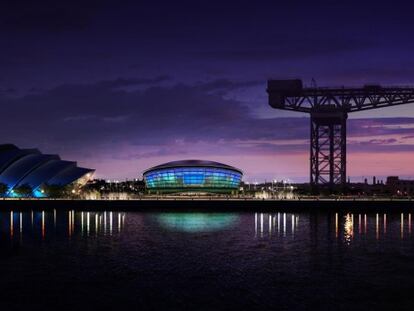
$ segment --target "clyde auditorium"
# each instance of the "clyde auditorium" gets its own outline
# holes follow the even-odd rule
[[[145,181],[146,186],[150,194],[177,193],[181,193],[185,192],[190,193],[237,193],[243,173],[240,169],[224,164],[216,162],[199,160],[183,160],[181,161],[175,161],[166,163],[150,168],[143,172],[143,176]]]
[[[0,183],[6,184],[8,188],[6,196],[13,197],[17,196],[13,190],[23,185],[27,185],[31,187],[32,191],[32,196],[37,197],[41,197],[46,196],[41,189],[41,185],[65,186],[71,184],[84,184],[91,178],[94,171],[93,169],[78,167],[76,162],[61,160],[58,155],[42,154],[38,149],[20,149],[14,145],[10,144],[0,145]]]

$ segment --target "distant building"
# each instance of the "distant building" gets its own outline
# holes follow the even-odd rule
[[[229,194],[238,192],[241,180],[243,174],[241,170],[231,166],[217,162],[198,160],[183,160],[170,162],[156,166],[146,170],[143,174],[146,186],[150,194],[175,193],[225,193]]]
[[[116,196],[122,193],[126,193],[129,198],[133,198],[138,196],[144,194],[145,190],[145,184],[143,180],[137,179],[123,181],[113,180],[95,179],[87,184],[84,190],[85,194],[87,191],[90,198],[90,194],[95,192],[99,193],[99,197],[103,199]]]
[[[386,185],[391,194],[398,195],[414,195],[414,180],[403,180],[398,178],[400,177],[396,176],[389,176],[386,181]]]
[[[76,162],[62,160],[58,155],[42,154],[38,149],[21,149],[11,144],[0,145],[0,183],[6,185],[7,188],[2,195],[8,197],[45,197],[49,195],[45,188],[49,187],[64,187],[68,185],[76,185],[81,186],[87,183],[92,177],[94,170],[86,168],[78,167]]]

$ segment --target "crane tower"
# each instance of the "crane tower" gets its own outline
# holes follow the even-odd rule
[[[346,134],[347,118],[349,113],[411,103],[414,103],[414,87],[383,87],[379,85],[369,85],[359,88],[304,88],[301,80],[269,80],[267,90],[269,97],[269,104],[272,108],[306,113],[310,114],[310,186],[315,189],[322,185],[332,189],[338,186],[344,187],[346,183]]]

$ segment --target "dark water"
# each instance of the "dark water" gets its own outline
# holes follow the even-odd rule
[[[357,214],[316,212],[310,213],[164,213],[41,211],[26,212],[0,211],[0,304],[1,310],[119,309],[127,307],[139,310],[169,310],[178,309],[199,310],[258,309],[281,310],[409,310],[414,308],[414,250],[411,213]]]

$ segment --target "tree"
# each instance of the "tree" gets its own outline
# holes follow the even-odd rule
[[[5,197],[8,191],[8,186],[6,184],[2,183],[0,183],[0,197]]]
[[[54,185],[44,184],[41,188],[46,197],[55,198],[60,198],[68,196],[68,190],[69,190],[67,186],[58,185]]]
[[[24,184],[18,187],[13,189],[13,191],[18,197],[22,197],[27,198],[32,196],[33,191],[32,187],[28,184]]]

